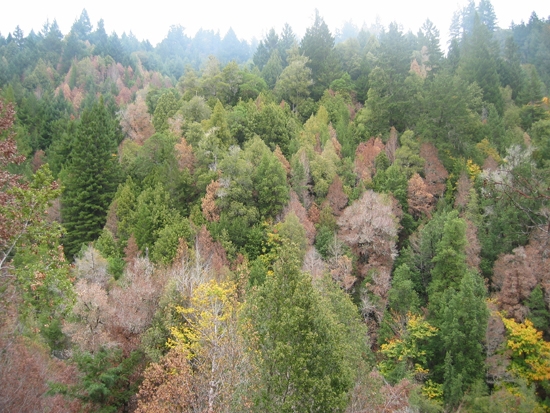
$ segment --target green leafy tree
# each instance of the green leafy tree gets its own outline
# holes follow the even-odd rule
[[[61,332],[61,323],[69,313],[74,297],[69,265],[65,259],[61,245],[61,228],[59,224],[49,222],[46,218],[46,210],[53,200],[59,196],[61,192],[53,178],[49,169],[46,165],[37,171],[28,187],[14,189],[14,194],[18,202],[16,215],[25,222],[26,230],[20,235],[14,260],[17,286],[22,298],[20,313],[28,328],[39,331],[51,349],[59,349],[64,343],[64,338]],[[12,214],[2,214],[7,219],[11,221]],[[0,206],[0,213],[6,212]]]
[[[153,116],[152,122],[156,132],[164,132],[169,128],[168,119],[176,113],[179,108],[177,100],[173,92],[169,90],[161,95],[158,100],[154,111]]]
[[[416,173],[422,172],[424,167],[425,161],[419,154],[420,148],[420,142],[414,137],[414,133],[411,131],[405,131],[400,138],[401,146],[395,151],[395,164],[400,167],[409,179]]]
[[[458,74],[464,79],[471,83],[476,82],[478,86],[482,89],[484,101],[494,104],[499,114],[503,114],[504,104],[500,91],[500,81],[497,69],[496,59],[490,33],[487,28],[480,21],[478,16],[476,15],[472,34],[465,39],[458,70]]]
[[[419,32],[418,39],[419,37],[419,46],[426,46],[427,61],[426,63],[430,70],[430,74],[436,73],[443,63],[443,54],[440,48],[440,42],[439,31],[433,23],[428,18],[422,26]]]
[[[279,37],[273,28],[271,28],[264,38],[260,42],[254,55],[253,60],[254,64],[262,71],[268,62],[273,54],[274,51],[277,50],[279,43]]]
[[[257,203],[260,216],[266,218],[273,217],[282,210],[283,206],[289,201],[289,189],[286,178],[286,172],[278,159],[271,153],[265,153],[262,157],[260,162],[254,171],[253,184],[257,192]]]
[[[365,103],[365,107],[358,113],[355,119],[356,133],[360,140],[367,140],[372,136],[376,136],[387,132],[390,128],[389,117],[389,101],[391,92],[389,88],[389,84],[390,78],[384,69],[377,67],[369,74],[369,83],[370,87],[367,93],[367,99]]]
[[[220,100],[218,99],[215,104],[212,114],[209,120],[204,122],[207,128],[210,132],[225,148],[229,147],[233,140],[230,131],[229,127],[228,122],[227,112],[224,107]]]
[[[547,310],[546,305],[544,298],[544,294],[540,284],[538,284],[533,290],[530,295],[526,303],[529,310],[528,318],[530,319],[536,329],[543,331],[547,331],[550,325],[550,312]]]
[[[311,70],[307,65],[308,58],[304,56],[293,56],[289,58],[289,64],[281,73],[275,85],[274,92],[277,97],[289,101],[293,111],[296,111],[298,106],[304,102],[310,94],[309,87],[312,83],[311,74]]]
[[[108,349],[102,348],[94,354],[86,352],[79,352],[75,354],[74,360],[81,374],[77,384],[69,385],[58,383],[51,383],[49,394],[60,394],[70,398],[78,399],[96,412],[107,413],[114,412],[120,409],[126,408],[138,389],[139,383],[136,379],[138,375],[136,374],[142,366],[143,360],[143,353],[134,350],[128,357],[124,357],[121,349]]]
[[[150,187],[143,190],[136,200],[135,211],[133,218],[132,232],[136,239],[137,244],[140,250],[144,251],[148,248],[152,248],[158,239],[161,231],[175,218],[175,211],[171,208],[169,194],[161,184],[158,184],[153,187]]]
[[[270,412],[317,411],[329,412],[344,411],[347,402],[347,394],[354,382],[354,365],[357,355],[348,352],[348,328],[334,316],[335,302],[326,302],[312,286],[309,275],[300,272],[296,247],[289,243],[280,253],[273,272],[260,287],[253,291],[245,306],[244,317],[252,358],[259,374],[252,396],[256,411]]]
[[[120,168],[117,155],[117,125],[105,106],[102,98],[90,108],[84,111],[78,126],[70,163],[65,170],[62,182],[64,186],[62,197],[62,213],[63,223],[67,231],[64,241],[66,256],[71,257],[79,251],[83,243],[90,242],[99,237],[105,223],[108,209],[116,190],[120,177]]]
[[[308,58],[307,65],[311,70],[313,81],[312,90],[312,94],[315,99],[320,98],[325,90],[330,84],[334,80],[340,76],[334,51],[334,38],[324,20],[319,14],[316,8],[313,25],[307,29],[305,34],[300,43],[300,51],[304,56]]]
[[[266,83],[268,87],[272,89],[275,85],[277,80],[281,74],[283,70],[282,61],[279,55],[278,50],[274,50],[269,59],[267,63],[262,70],[262,76]]]
[[[432,276],[432,280],[429,288],[431,296],[435,294],[440,293],[451,287],[457,289],[461,281],[468,269],[466,262],[465,248],[467,244],[466,235],[466,224],[464,220],[458,217],[458,213],[454,211],[448,215],[443,228],[443,235],[436,248],[436,254],[433,259],[434,266],[431,272]]]
[[[471,271],[467,271],[464,275],[456,292],[452,287],[446,291],[444,300],[446,304],[442,313],[442,320],[439,326],[440,330],[440,341],[446,353],[444,363],[444,380],[443,384],[444,396],[447,405],[454,406],[459,404],[466,390],[477,381],[483,379],[485,375],[483,367],[485,359],[484,343],[489,313],[485,301],[486,292],[483,280],[479,275]]]
[[[479,130],[483,126],[480,118],[482,98],[482,92],[477,84],[469,84],[458,76],[453,76],[446,72],[442,72],[427,84],[424,99],[424,109],[417,123],[416,131],[419,135],[431,140],[440,148],[449,150],[457,154],[467,154],[471,151]]]

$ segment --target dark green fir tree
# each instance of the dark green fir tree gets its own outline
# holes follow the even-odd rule
[[[64,189],[62,196],[62,217],[66,232],[64,239],[65,250],[68,257],[73,257],[80,249],[83,244],[97,239],[101,233],[106,220],[107,212],[120,180],[120,169],[117,154],[117,125],[114,119],[105,106],[102,98],[91,107],[84,111],[77,129],[71,156],[71,161],[62,173]]]

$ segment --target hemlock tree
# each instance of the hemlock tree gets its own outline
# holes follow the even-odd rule
[[[117,156],[116,123],[104,105],[103,97],[90,108],[84,111],[76,133],[76,138],[71,156],[71,162],[63,173],[63,180],[64,190],[62,196],[62,215],[63,223],[67,232],[64,241],[66,256],[71,257],[78,252],[82,244],[97,239],[103,228],[110,203],[116,191],[120,175],[120,169]]]

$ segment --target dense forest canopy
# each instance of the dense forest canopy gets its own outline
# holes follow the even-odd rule
[[[441,44],[439,29],[428,19],[416,33],[401,31],[398,25],[359,28],[347,24],[335,35],[318,12],[300,40],[288,24],[279,33],[272,29],[254,46],[238,39],[232,28],[225,35],[202,29],[192,38],[176,25],[156,47],[129,34],[106,33],[102,19],[94,27],[85,10],[65,35],[54,21],[25,35],[19,27],[0,40],[0,391],[0,411],[199,412],[541,412],[550,411],[550,21],[533,14],[528,22],[501,29],[490,0],[481,0],[455,12],[448,49]]]

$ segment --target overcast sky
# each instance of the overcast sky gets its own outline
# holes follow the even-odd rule
[[[19,24],[26,36],[32,28],[38,33],[46,20],[56,19],[62,32],[66,34],[83,9],[87,11],[94,29],[99,19],[104,18],[107,33],[115,31],[119,34],[132,31],[139,40],[148,39],[154,46],[165,37],[170,26],[178,24],[183,26],[187,35],[193,37],[199,28],[219,30],[222,37],[232,26],[239,38],[250,40],[253,36],[260,40],[272,26],[278,33],[286,22],[290,24],[296,34],[301,37],[312,23],[316,7],[333,33],[348,20],[360,27],[364,23],[371,25],[379,18],[384,27],[393,21],[401,25],[404,31],[412,30],[415,34],[426,19],[432,20],[441,33],[442,40],[446,40],[453,13],[466,4],[467,0],[362,0],[358,1],[342,0],[337,1],[287,0],[268,1],[250,0],[184,0],[176,1],[158,0],[142,2],[132,1],[97,0],[93,2],[78,0],[22,0],[6,2],[0,14],[0,33],[5,36]],[[500,28],[508,28],[511,22],[527,21],[534,10],[541,19],[550,17],[550,0],[492,0]]]

